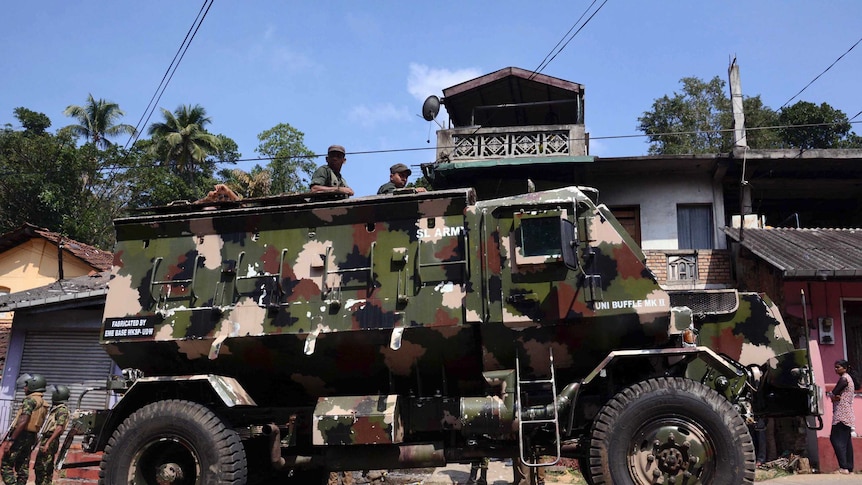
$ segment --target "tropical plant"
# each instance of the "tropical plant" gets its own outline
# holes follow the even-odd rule
[[[64,128],[76,136],[82,137],[94,143],[97,147],[104,149],[112,145],[107,137],[125,134],[132,136],[136,134],[136,130],[132,125],[116,123],[125,113],[120,109],[118,104],[103,99],[95,100],[90,93],[84,106],[70,105],[64,111],[64,115],[78,119],[78,124],[70,125]]]
[[[316,167],[314,161],[314,152],[308,149],[304,144],[304,134],[287,123],[281,123],[270,129],[258,134],[259,145],[255,150],[258,154],[271,160],[267,166],[271,174],[272,185],[271,190],[272,194],[303,191],[307,186],[311,175]]]
[[[220,174],[224,179],[224,183],[237,194],[244,198],[257,197],[262,197],[270,195],[271,187],[271,172],[257,165],[249,173],[239,169],[223,170]]]
[[[46,132],[45,128],[51,124],[46,115],[23,108],[17,108],[14,113],[25,130],[19,131],[9,129],[0,132],[0,204],[0,231],[5,232],[28,223],[57,232],[76,240],[110,250],[113,243],[112,219],[120,214],[125,203],[127,185],[124,172],[116,169],[125,161],[132,159],[122,148],[111,146],[103,150],[90,143],[78,147],[72,134],[67,130],[62,130],[55,135]]]
[[[194,177],[196,166],[202,166],[209,155],[218,153],[221,148],[219,137],[206,131],[206,126],[211,123],[211,119],[206,116],[206,111],[201,105],[181,105],[173,113],[162,108],[162,113],[166,121],[153,123],[147,131],[153,138],[153,153],[173,170],[185,176],[190,185],[194,185]]]

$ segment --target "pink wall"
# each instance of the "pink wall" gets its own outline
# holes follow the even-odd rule
[[[829,473],[838,469],[837,462],[829,438],[832,420],[832,404],[830,399],[825,396],[826,392],[831,391],[837,381],[837,375],[834,371],[834,361],[847,358],[843,328],[842,309],[841,305],[842,299],[862,299],[862,283],[840,282],[803,282],[789,281],[784,284],[785,321],[789,318],[803,318],[800,290],[804,290],[807,304],[807,316],[812,325],[817,326],[818,317],[829,316],[835,318],[834,329],[835,344],[819,344],[819,331],[813,328],[810,333],[811,356],[817,382],[821,386],[823,402],[823,429],[817,431],[818,452],[821,472]],[[862,434],[862,393],[857,392],[853,407],[857,425],[857,433]],[[862,462],[862,437],[853,439],[854,456],[857,463]]]
[[[837,382],[837,377],[834,371],[834,361],[847,358],[843,326],[842,309],[842,299],[862,300],[862,282],[845,282],[785,281],[783,294],[785,319],[789,317],[803,318],[802,311],[800,290],[804,290],[807,303],[808,322],[816,327],[819,317],[829,316],[834,318],[834,344],[820,344],[819,346],[827,391]],[[811,339],[819,342],[819,331],[812,328],[810,335]]]

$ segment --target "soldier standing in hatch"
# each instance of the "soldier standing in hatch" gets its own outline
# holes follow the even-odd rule
[[[408,179],[412,172],[409,167],[402,163],[398,163],[390,166],[390,181],[380,186],[377,192],[378,195],[383,194],[390,194],[394,193],[396,189],[400,189],[405,187]],[[421,187],[416,187],[415,192],[425,192],[425,188]]]
[[[62,385],[57,385],[52,391],[52,405],[47,418],[40,434],[39,446],[34,465],[35,485],[52,485],[54,468],[56,454],[59,448],[59,440],[69,421],[69,411],[66,403],[70,396],[69,387]]]
[[[18,412],[9,429],[0,448],[3,455],[0,474],[5,485],[26,485],[29,477],[29,462],[31,453],[36,441],[36,433],[41,427],[47,414],[48,409],[43,399],[42,395],[46,387],[46,380],[39,374],[23,374],[17,381],[19,385],[23,383],[25,395]]]
[[[340,145],[332,145],[327,149],[326,164],[319,167],[313,174],[310,183],[310,188],[311,192],[318,193],[326,192],[343,194],[347,196],[353,196],[354,192],[347,184],[341,173],[341,169],[346,160],[346,153],[344,147]]]

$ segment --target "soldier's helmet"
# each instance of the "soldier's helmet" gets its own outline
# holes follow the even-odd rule
[[[46,388],[46,381],[44,377],[39,374],[23,374],[17,379],[16,383],[20,386],[26,386],[28,394],[34,392],[44,392]]]
[[[68,401],[70,397],[70,391],[68,387],[64,385],[53,385],[48,388],[51,392],[52,402],[53,404],[57,404]]]

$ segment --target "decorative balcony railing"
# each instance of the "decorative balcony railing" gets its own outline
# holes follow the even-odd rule
[[[438,160],[452,162],[477,161],[492,159],[509,158],[583,156],[588,154],[586,138],[583,125],[554,125],[548,126],[504,127],[500,128],[462,128],[438,131]]]

